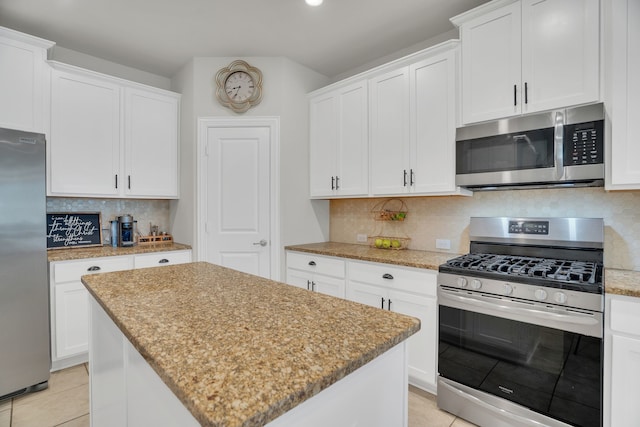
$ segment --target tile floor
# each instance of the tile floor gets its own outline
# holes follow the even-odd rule
[[[49,383],[49,388],[43,391],[5,401],[0,402],[0,427],[86,427],[90,426],[89,419],[88,366],[84,364],[52,373]],[[448,413],[441,411],[436,407],[435,396],[410,386],[409,403],[409,427],[469,427],[473,425]]]

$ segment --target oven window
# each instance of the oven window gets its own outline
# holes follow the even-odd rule
[[[573,333],[449,307],[440,305],[439,310],[439,344],[438,371],[441,376],[476,389],[504,398],[556,419],[578,426],[597,427],[601,426],[602,340]]]
[[[524,132],[494,136],[456,142],[456,174],[462,174],[509,171],[540,168],[554,168],[554,128],[547,128]]]

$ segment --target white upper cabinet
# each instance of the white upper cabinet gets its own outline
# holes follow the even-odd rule
[[[48,195],[55,196],[158,198],[178,198],[178,182],[179,94],[145,86],[74,67],[52,62],[51,79],[51,136],[49,141]]]
[[[51,134],[48,143],[50,163],[49,174],[49,187],[51,195],[92,195],[104,197],[117,197],[122,183],[120,172],[120,87],[110,81],[54,69],[51,74],[52,78]]]
[[[617,0],[607,2],[609,15],[606,45],[610,55],[607,62],[606,71],[609,94],[606,104],[610,120],[606,125],[611,127],[611,138],[609,138],[610,153],[608,157],[606,187],[610,190],[623,190],[640,189],[640,143],[636,135],[635,125],[640,115],[640,45],[640,2],[636,0]]]
[[[43,133],[46,132],[48,109],[46,103],[48,99],[47,93],[48,87],[47,50],[52,47],[54,43],[8,29],[0,27],[0,127]]]
[[[178,99],[173,95],[168,95],[139,89],[125,88],[125,109],[124,132],[126,184],[126,195],[133,197],[148,197],[171,198],[178,196],[178,146],[177,142],[179,137],[178,119]]]
[[[510,0],[497,0],[453,18],[452,22],[460,27],[462,43],[462,123],[472,123],[516,115],[599,101],[600,37],[599,0],[525,0],[514,2]]]
[[[431,51],[425,58],[377,77],[370,80],[371,154],[371,194],[376,195],[404,195],[471,194],[455,187],[455,154],[456,98],[457,42],[448,42]]]
[[[410,96],[409,67],[405,66],[373,78],[369,80],[370,92],[371,148],[371,192],[376,195],[385,195],[402,194],[407,192],[411,181],[411,173],[409,164],[410,152],[410,125],[409,102]]]
[[[325,93],[315,94],[310,100],[310,197],[333,197],[366,195],[368,191],[368,128],[367,81],[363,80]]]

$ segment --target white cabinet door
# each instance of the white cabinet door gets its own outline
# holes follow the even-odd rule
[[[453,50],[416,63],[410,66],[411,92],[411,149],[412,193],[426,194],[431,193],[449,193],[455,191],[455,167],[456,63],[456,51]]]
[[[307,272],[296,270],[291,268],[287,268],[286,283],[290,285],[298,287],[304,289],[311,290],[311,277],[312,275]]]
[[[410,91],[408,67],[404,67],[370,79],[369,84],[370,97],[371,149],[371,192],[375,195],[389,195],[402,194],[409,191],[410,175],[409,165],[410,147],[409,127],[410,125],[409,106]]]
[[[45,117],[49,110],[45,106],[45,92],[48,87],[48,71],[46,67],[47,49],[53,46],[53,43],[0,27],[0,95],[0,127],[36,132],[45,132]]]
[[[178,198],[178,134],[179,98],[175,96],[171,96],[138,89],[125,88],[125,115],[124,124],[126,185],[125,192],[127,196],[144,197]]]
[[[611,421],[610,425],[613,427],[632,427],[637,426],[640,421],[640,405],[638,405],[638,397],[640,394],[640,336],[636,338],[612,335],[611,380],[612,387],[611,394]]]
[[[369,162],[368,147],[368,108],[367,81],[361,81],[338,90],[338,140],[337,177],[336,188],[338,196],[368,195],[368,166]]]
[[[358,282],[352,281],[348,281],[347,294],[347,298],[348,300],[357,302],[382,309],[387,309],[387,296],[388,292],[387,289]]]
[[[522,100],[520,83],[521,79],[521,6],[518,2],[493,11],[464,23],[460,30],[462,43],[462,118],[464,123],[472,123],[519,114]]]
[[[408,366],[412,384],[418,385],[422,388],[435,390],[436,384],[437,350],[437,305],[436,298],[417,295],[399,291],[390,290],[388,296],[392,311],[421,319],[421,330],[408,339],[409,357]]]
[[[332,92],[310,100],[310,197],[320,197],[333,196],[335,189],[335,177],[337,173],[337,159],[338,129],[337,125],[338,117],[338,102],[336,94]]]
[[[78,281],[55,285],[55,311],[56,339],[55,343],[56,353],[56,358],[62,358],[86,352],[88,351],[88,292],[82,283]]]
[[[525,88],[525,98],[522,113],[533,112],[596,101],[599,97],[599,34],[599,17],[600,11],[599,0],[522,0],[522,83]]]
[[[328,93],[320,95],[310,100],[310,197],[333,197],[363,195],[368,194],[368,127],[367,81],[363,80],[334,90]]]
[[[78,75],[53,69],[52,74],[52,88],[51,135],[49,142],[50,163],[49,168],[49,195],[72,195],[117,196],[123,183],[120,171],[120,87],[114,83],[87,76]]]
[[[345,280],[321,275],[314,275],[312,282],[312,290],[321,293],[339,298],[346,298],[346,291]]]
[[[640,115],[640,80],[636,77],[640,75],[640,2],[636,0],[616,0],[611,3],[611,33],[608,39],[607,47],[611,52],[611,62],[607,68],[610,72],[608,79],[611,85],[611,106],[607,108],[611,116],[611,148],[610,165],[607,169],[611,177],[606,182],[607,189],[618,190],[640,189],[640,147],[635,126]]]

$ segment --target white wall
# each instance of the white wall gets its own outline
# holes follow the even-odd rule
[[[315,241],[325,241],[329,239],[329,203],[325,201],[310,201],[308,196],[308,103],[305,94],[327,84],[329,79],[309,69],[282,57],[197,57],[187,64],[172,80],[172,89],[182,93],[181,135],[181,189],[180,200],[171,203],[172,232],[177,241],[189,244],[196,248],[197,237],[195,223],[196,195],[196,146],[197,138],[196,125],[198,117],[217,117],[280,116],[280,214],[281,245],[285,245]],[[218,70],[227,66],[235,59],[243,59],[263,72],[263,99],[261,103],[243,114],[237,114],[219,104],[215,97],[215,76]]]
[[[161,76],[112,62],[96,57],[68,49],[56,44],[49,52],[49,59],[54,60],[105,74],[168,90],[170,89],[171,79]]]

